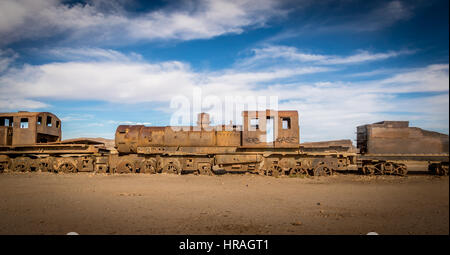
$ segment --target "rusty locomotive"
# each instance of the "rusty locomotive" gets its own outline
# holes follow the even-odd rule
[[[364,174],[386,174],[405,175],[408,171],[408,162],[421,162],[427,164],[430,173],[447,176],[449,163],[448,144],[448,135],[409,126],[409,122],[395,121],[386,121],[357,127],[357,148],[353,147],[351,140],[344,140],[324,142],[300,143],[298,111],[243,111],[243,125],[210,125],[209,114],[199,113],[196,126],[180,126],[148,127],[141,125],[122,125],[117,128],[115,135],[115,150],[109,150],[100,142],[90,139],[73,139],[61,141],[61,121],[53,114],[46,112],[0,113],[0,171],[87,172],[110,173],[192,173],[209,175],[223,173],[251,173],[271,176],[290,175],[329,175],[336,171],[359,170]]]

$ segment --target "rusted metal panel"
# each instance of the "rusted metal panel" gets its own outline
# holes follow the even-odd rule
[[[60,141],[61,137],[61,121],[53,114],[46,112],[19,112],[15,113],[0,113],[0,125],[3,126],[2,130],[4,130],[6,125],[12,130],[12,137],[11,142],[1,143],[0,144],[9,145],[21,145],[54,142]]]
[[[298,115],[297,111],[281,111],[267,110],[265,111],[245,111],[242,113],[243,119],[242,146],[252,148],[259,148],[270,147],[281,148],[285,147],[287,148],[298,147],[299,141],[299,132]]]
[[[408,127],[408,122],[404,121],[400,122],[392,121],[386,121],[357,127],[357,145],[362,154],[421,154],[448,153],[449,140],[448,135],[425,130],[415,127]]]
[[[139,154],[160,154],[181,155],[188,154],[205,155],[212,154],[231,153],[235,153],[237,148],[232,146],[227,147],[223,146],[218,147],[218,146],[205,147],[205,146],[196,147],[192,146],[186,147],[188,146],[155,146],[149,147],[145,146],[143,147],[138,147],[137,152]]]
[[[305,143],[301,143],[300,146],[300,150],[304,152],[329,152],[333,153],[340,152],[352,153],[356,154],[357,153],[357,149],[353,144],[351,140],[335,140],[331,141],[311,142]]]
[[[241,132],[239,131],[217,131],[216,134],[216,145],[219,146],[235,146],[237,147],[241,145]]]
[[[228,147],[232,146],[246,148],[298,148],[299,138],[298,115],[297,111],[278,111],[269,110],[258,112],[243,112],[244,122],[243,127],[232,125],[210,126],[209,115],[205,113],[201,113],[198,117],[197,126],[175,127],[147,127],[140,125],[135,126],[123,125],[118,127],[116,131],[116,146],[120,154],[137,153],[137,148],[150,147],[159,147],[152,149],[140,149],[140,151],[147,154],[156,153],[162,153],[166,147],[184,147],[189,149],[193,147],[203,147],[206,149],[210,149],[214,147]],[[249,122],[253,115],[260,118],[256,129],[252,130],[249,126]],[[267,120],[271,121],[272,132],[270,134],[267,127]],[[270,135],[274,139],[267,139]]]
[[[227,164],[236,164],[255,163],[260,162],[264,159],[263,158],[262,156],[257,154],[251,155],[238,155],[229,154],[225,155],[217,155],[215,156],[216,162],[216,164],[220,165]]]
[[[7,146],[12,145],[12,137],[13,131],[12,127],[4,126],[0,126],[0,146],[2,145]]]

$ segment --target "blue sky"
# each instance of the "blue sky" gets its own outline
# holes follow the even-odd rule
[[[0,0],[0,111],[5,112],[21,110],[54,112],[63,120],[63,138],[86,137],[113,137],[118,124],[168,125],[175,109],[170,108],[170,101],[177,96],[192,98],[194,89],[200,89],[203,96],[214,96],[220,101],[226,96],[277,96],[279,110],[299,110],[301,142],[340,139],[355,139],[355,126],[385,120],[410,120],[410,125],[449,134],[449,24],[448,1],[375,1],[333,0],[317,1],[306,0],[290,1],[255,0],[238,1],[154,1],[150,4],[139,1],[67,1],[45,0],[16,1]],[[214,111],[204,104],[203,111]]]

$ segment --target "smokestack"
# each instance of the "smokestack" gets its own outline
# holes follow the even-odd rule
[[[197,126],[201,127],[202,128],[208,127],[210,123],[210,117],[208,113],[199,113],[198,115],[197,122]]]

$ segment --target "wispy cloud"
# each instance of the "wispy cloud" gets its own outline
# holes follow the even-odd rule
[[[4,71],[9,68],[12,63],[18,58],[18,54],[12,50],[11,49],[5,50],[0,49],[0,74]]]
[[[344,29],[360,31],[373,31],[381,29],[392,25],[397,22],[409,19],[413,16],[413,6],[411,3],[395,0],[397,1],[391,1],[387,3],[383,3],[382,5],[366,14],[361,15],[356,18],[361,25],[355,26],[355,21],[353,20],[347,23],[340,25],[341,29]]]
[[[0,2],[0,44],[8,44],[19,40],[43,38],[64,34],[65,40],[72,41],[77,40],[81,43],[85,41],[100,44],[122,44],[127,42],[141,40],[172,39],[181,40],[204,39],[231,33],[236,34],[242,33],[245,28],[254,26],[258,27],[263,26],[271,18],[285,15],[287,11],[280,8],[278,1],[268,0],[223,1],[219,0],[205,0],[190,2],[183,1],[170,4],[165,7],[145,13],[130,15],[119,2],[113,1],[106,9],[103,1],[95,1],[84,4],[79,3],[72,5],[64,4],[56,0],[5,0]]]
[[[339,13],[339,7],[335,10],[336,6],[344,6],[350,9],[355,7],[355,1],[329,1],[317,2],[316,5],[321,5],[321,9],[326,10],[326,15],[320,15],[316,18],[308,19],[301,23],[297,24],[295,28],[289,28],[271,37],[266,39],[266,42],[277,42],[296,37],[300,37],[308,35],[327,34],[356,33],[368,33],[382,30],[390,27],[400,22],[409,20],[415,15],[414,11],[418,2],[393,0],[395,1],[388,1],[374,2],[375,6],[368,9],[358,10],[351,14],[345,13],[343,14]],[[332,11],[332,15],[328,14]]]
[[[303,52],[294,47],[278,45],[269,45],[264,47],[252,49],[252,55],[239,62],[238,65],[243,66],[260,66],[267,63],[271,63],[275,60],[280,59],[284,61],[319,64],[320,65],[334,65],[355,64],[374,61],[384,60],[402,55],[412,54],[416,51],[411,50],[389,51],[388,52],[374,53],[364,50],[358,50],[355,54],[347,56],[326,55],[320,54],[314,54]]]
[[[61,120],[66,122],[75,121],[79,121],[92,120],[94,117],[94,115],[90,114],[83,114],[74,113],[70,114],[61,116]]]
[[[50,106],[50,105],[41,101],[37,100],[25,99],[20,95],[16,98],[15,95],[5,95],[1,97],[0,98],[0,109],[3,111],[7,111],[19,109],[40,109],[45,108]]]

